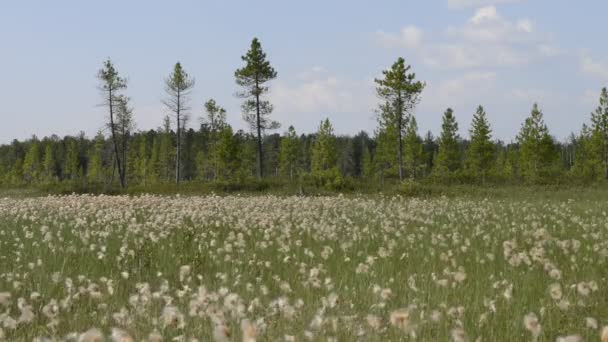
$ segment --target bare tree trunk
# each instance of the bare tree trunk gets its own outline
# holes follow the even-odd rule
[[[179,185],[180,181],[180,164],[181,158],[180,160],[181,152],[181,127],[180,116],[181,112],[180,103],[180,93],[178,90],[177,97],[177,132],[176,165],[176,185],[180,186]]]
[[[263,155],[262,146],[261,131],[260,108],[260,104],[259,93],[258,95],[256,91],[256,110],[257,128],[257,146],[258,154],[257,152],[258,162],[258,179],[261,180],[263,179]],[[257,92],[258,83],[256,79],[256,90]]]

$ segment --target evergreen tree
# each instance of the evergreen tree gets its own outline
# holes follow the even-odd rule
[[[266,59],[266,55],[263,51],[260,43],[258,39],[254,37],[250,49],[242,59],[245,63],[244,67],[236,70],[235,75],[236,83],[245,89],[236,95],[246,101],[242,104],[243,118],[257,134],[258,179],[263,179],[264,162],[262,144],[262,133],[266,130],[273,129],[277,129],[281,126],[278,122],[270,120],[268,116],[272,113],[273,107],[269,101],[263,99],[264,95],[270,90],[266,84],[277,77],[277,73]]]
[[[517,139],[520,146],[520,165],[522,174],[525,180],[529,182],[536,182],[541,180],[545,180],[555,159],[555,148],[553,140],[549,134],[548,129],[544,122],[542,113],[537,104],[534,104],[530,115],[523,124]]]
[[[175,114],[176,120],[176,146],[175,169],[175,181],[178,186],[181,179],[181,154],[182,132],[188,119],[188,113],[189,109],[188,104],[190,93],[195,84],[195,80],[189,76],[178,61],[175,65],[172,73],[165,81],[165,90],[167,94],[167,98],[163,102],[169,111]]]
[[[600,165],[603,179],[608,179],[608,92],[607,88],[603,88],[601,94],[598,108],[591,115],[591,152],[595,161]]]
[[[238,168],[238,145],[232,129],[228,124],[220,130],[218,140],[216,154],[217,152],[217,171],[218,169],[217,178],[221,180],[227,180],[233,177]]]
[[[162,181],[169,181],[172,176],[171,167],[173,160],[174,155],[173,150],[172,134],[171,129],[171,125],[169,116],[164,117],[164,123],[160,134],[157,158],[153,158],[157,160],[155,168],[158,176]]]
[[[95,141],[93,147],[90,151],[89,162],[87,175],[88,181],[94,183],[102,182],[103,170],[102,156],[102,152],[104,145],[104,139],[103,135],[100,131],[95,138]]]
[[[216,150],[216,147],[220,131],[227,125],[226,120],[226,110],[220,106],[212,99],[211,99],[204,104],[206,116],[202,118],[203,124],[207,126],[209,132],[209,136],[207,149],[209,158],[205,158],[201,150],[197,155],[197,164],[202,175],[208,162],[211,165],[210,170],[213,178],[216,178],[218,173],[218,154]]]
[[[127,83],[125,79],[120,76],[109,58],[104,63],[103,67],[98,74],[98,78],[101,82],[100,90],[102,91],[105,105],[108,107],[110,121],[108,125],[111,132],[111,137],[114,149],[115,162],[119,171],[119,176],[121,187],[126,187],[124,171],[123,170],[121,156],[119,149],[119,144],[115,119],[116,112],[118,105],[122,102],[123,98],[120,96],[119,92],[127,87]]]
[[[333,132],[333,127],[328,119],[324,119],[321,123],[318,130],[312,150],[312,171],[315,172],[328,170],[336,167],[337,158],[336,151],[336,138]]]
[[[448,108],[445,112],[443,117],[442,130],[439,140],[439,148],[435,167],[435,171],[441,176],[445,176],[460,169],[461,165],[461,159],[457,133],[458,129],[458,125],[452,109]]]
[[[57,177],[57,164],[55,156],[55,152],[53,146],[53,142],[51,141],[46,144],[44,153],[43,162],[43,176],[44,180],[49,181],[54,181]]]
[[[408,123],[405,130],[404,151],[403,150],[405,171],[410,175],[408,176],[413,179],[421,177],[426,167],[426,154],[422,144],[422,140],[418,135],[418,126],[415,117],[412,116],[407,119]]]
[[[40,151],[40,144],[37,138],[35,137],[31,140],[29,148],[24,160],[23,167],[23,178],[26,183],[29,184],[33,183],[39,180],[40,175],[42,171],[42,167]]]
[[[471,140],[468,151],[468,166],[473,176],[479,179],[481,183],[485,183],[486,177],[490,169],[492,168],[494,159],[494,147],[491,141],[491,130],[490,125],[487,119],[486,113],[483,107],[479,106],[473,118],[470,131]]]
[[[298,162],[300,151],[300,147],[299,140],[294,127],[291,125],[285,135],[281,141],[280,148],[280,164],[281,174],[288,175],[290,180],[293,180],[298,168]]]
[[[80,174],[79,159],[79,149],[77,140],[71,137],[67,142],[66,154],[65,158],[63,171],[63,175],[65,179],[73,180],[77,179]]]
[[[415,74],[410,72],[411,66],[405,64],[404,58],[399,58],[392,66],[390,70],[383,71],[383,79],[376,79],[377,89],[377,94],[383,101],[381,113],[382,117],[381,124],[393,126],[396,137],[397,150],[396,154],[399,176],[399,178],[402,182],[404,178],[403,153],[403,140],[404,132],[408,124],[408,114],[412,115],[415,106],[424,87],[423,83],[419,81],[415,81]]]

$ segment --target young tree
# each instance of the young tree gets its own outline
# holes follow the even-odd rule
[[[74,138],[70,138],[67,142],[66,154],[64,163],[63,174],[65,179],[76,180],[80,174],[79,157],[79,151],[78,140]]]
[[[282,173],[289,175],[289,179],[293,180],[297,167],[300,151],[300,147],[299,140],[294,127],[291,125],[281,141],[280,146],[279,158],[280,162],[280,168]]]
[[[49,141],[46,145],[44,153],[43,162],[43,173],[45,181],[51,181],[57,178],[57,173],[56,168],[57,168],[54,148],[53,147],[53,142]]]
[[[486,176],[489,170],[492,168],[494,159],[494,147],[491,141],[491,129],[484,109],[480,104],[473,118],[472,123],[469,133],[470,131],[471,140],[468,152],[468,165],[474,176],[479,177],[482,184],[485,183]]]
[[[452,109],[448,108],[445,112],[443,117],[442,130],[439,141],[439,149],[435,169],[440,175],[445,175],[451,173],[460,169],[461,163],[461,159],[458,141],[458,137],[457,133],[458,129],[458,125]]]
[[[102,154],[104,143],[104,139],[103,134],[100,132],[96,135],[93,146],[90,151],[88,162],[89,162],[87,170],[87,178],[89,182],[96,183],[100,182],[103,174]]]
[[[226,110],[217,104],[215,100],[211,99],[204,104],[205,110],[205,115],[202,119],[203,124],[207,126],[209,133],[208,145],[207,148],[211,166],[213,178],[216,178],[218,173],[218,164],[217,143],[219,134],[225,127],[227,125],[226,120]],[[204,170],[203,166],[205,161],[203,154],[197,155],[197,162],[200,170]]]
[[[35,182],[39,179],[41,172],[42,166],[41,162],[40,149],[40,144],[36,136],[31,140],[29,148],[26,154],[24,159],[23,170],[23,178],[25,182],[29,184]]]
[[[238,152],[239,154],[238,144],[236,140],[232,129],[230,125],[226,125],[220,130],[218,138],[217,149],[216,148],[218,166],[217,167],[218,171],[217,178],[222,180],[229,179],[233,177],[238,168]]]
[[[523,124],[517,139],[520,145],[520,165],[523,176],[528,181],[534,182],[545,176],[555,158],[555,148],[553,140],[549,134],[548,129],[544,122],[542,113],[536,102],[533,106],[530,117],[527,118]]]
[[[598,108],[591,114],[591,144],[594,158],[601,166],[604,179],[608,179],[608,92],[607,88],[603,88],[601,94]]]
[[[126,185],[119,150],[119,144],[117,134],[117,128],[115,122],[116,109],[121,101],[120,91],[126,88],[127,84],[126,80],[119,76],[118,72],[114,67],[110,59],[109,59],[104,62],[103,68],[98,72],[98,78],[101,82],[100,89],[104,95],[104,105],[108,108],[110,120],[109,125],[113,145],[114,149],[115,161],[118,168],[121,187],[125,187]]]
[[[188,105],[190,93],[195,84],[195,80],[189,76],[178,61],[175,65],[172,73],[165,81],[165,89],[167,97],[163,102],[169,111],[175,114],[176,120],[176,152],[175,175],[175,181],[177,185],[179,185],[181,168],[181,135],[185,122],[187,121],[189,108]]]
[[[394,126],[394,130],[397,140],[397,156],[399,175],[400,180],[403,181],[404,177],[403,156],[403,138],[405,129],[407,126],[408,114],[412,115],[415,107],[419,100],[419,97],[425,85],[419,81],[415,81],[415,74],[410,72],[411,66],[405,64],[404,58],[399,58],[392,66],[390,70],[383,71],[383,79],[376,79],[375,81],[378,86],[376,90],[378,96],[383,102],[383,106],[388,106],[388,108],[383,108],[380,113],[383,117],[381,123],[388,125]]]
[[[321,123],[314,142],[312,150],[312,160],[311,158],[313,172],[318,171],[325,171],[335,167],[337,162],[336,145],[336,138],[333,132],[333,127],[328,119],[324,119]]]
[[[408,123],[405,129],[404,146],[404,152],[403,150],[405,168],[408,173],[410,178],[414,179],[422,175],[426,166],[426,154],[423,147],[422,140],[418,134],[418,128],[416,120],[414,116],[411,116],[407,119]]]
[[[277,77],[277,73],[266,59],[266,55],[263,51],[260,43],[258,39],[254,38],[251,44],[250,49],[242,59],[245,63],[244,67],[236,70],[235,75],[236,83],[244,89],[236,95],[246,100],[242,106],[243,118],[257,134],[258,179],[262,179],[264,170],[263,166],[262,133],[266,130],[277,129],[281,126],[278,122],[270,120],[268,116],[272,113],[273,107],[269,101],[262,99],[264,95],[269,92],[269,88],[266,84]]]

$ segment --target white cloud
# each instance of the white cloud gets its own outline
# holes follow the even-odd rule
[[[525,0],[448,0],[448,8],[455,8],[476,7],[494,5],[508,3],[512,3],[524,1]]]
[[[428,67],[449,69],[468,68],[479,68],[513,66],[525,65],[537,60],[557,55],[559,51],[552,43],[549,35],[538,33],[532,20],[525,18],[514,21],[503,18],[494,6],[486,6],[476,10],[474,14],[462,25],[449,27],[433,41],[428,39],[405,39],[405,36],[420,37],[422,31],[418,29],[414,30],[410,27],[405,28],[399,33],[387,33],[380,30],[376,36],[378,42],[383,46],[389,48],[410,48]]]
[[[581,70],[585,73],[594,76],[604,78],[608,78],[608,63],[598,62],[592,59],[592,57],[586,55],[582,57],[581,64]]]
[[[336,113],[345,113],[352,112],[371,111],[373,104],[373,86],[372,82],[362,82],[343,79],[338,77],[327,72],[317,73],[316,78],[310,78],[293,83],[278,82],[273,86],[272,93],[272,100],[275,105],[277,113],[311,113],[315,112]]]
[[[422,42],[423,31],[419,28],[415,26],[407,26],[402,29],[399,33],[388,33],[381,30],[377,31],[375,37],[376,40],[381,46],[389,48],[398,48],[402,47],[407,48],[416,48],[420,46]]]
[[[428,82],[422,98],[420,106],[422,110],[441,111],[449,107],[456,107],[464,105],[472,101],[480,101],[492,92],[496,85],[497,73],[489,71],[477,71],[465,73],[459,76],[443,80],[436,83]]]

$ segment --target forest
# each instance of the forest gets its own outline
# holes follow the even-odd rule
[[[270,82],[279,75],[271,65],[258,39],[254,39],[242,60],[244,65],[235,71],[234,78],[240,90],[236,95],[243,100],[241,114],[251,129],[235,131],[226,121],[227,111],[213,99],[206,100],[202,109],[194,107],[190,92],[196,83],[179,62],[165,81],[164,107],[170,112],[156,130],[136,131],[127,81],[108,58],[98,72],[100,96],[107,110],[104,128],[93,139],[84,135],[37,137],[0,146],[0,185],[5,188],[28,187],[74,191],[107,192],[130,188],[153,192],[160,186],[215,186],[219,189],[263,189],[269,186],[346,191],[370,186],[380,189],[408,184],[473,184],[477,185],[582,184],[604,183],[608,178],[608,90],[600,90],[598,108],[588,116],[587,124],[562,143],[553,137],[544,120],[541,106],[535,103],[512,142],[508,143],[492,138],[492,125],[483,106],[479,106],[470,123],[459,123],[455,112],[449,108],[445,110],[439,136],[418,131],[415,108],[424,92],[424,84],[401,57],[375,80],[378,101],[376,129],[370,133],[363,131],[355,135],[335,135],[330,116],[319,123],[317,132],[309,134],[298,132],[294,126],[283,127],[271,118],[273,106],[267,97],[271,91]],[[458,136],[459,124],[468,127],[469,137]]]

